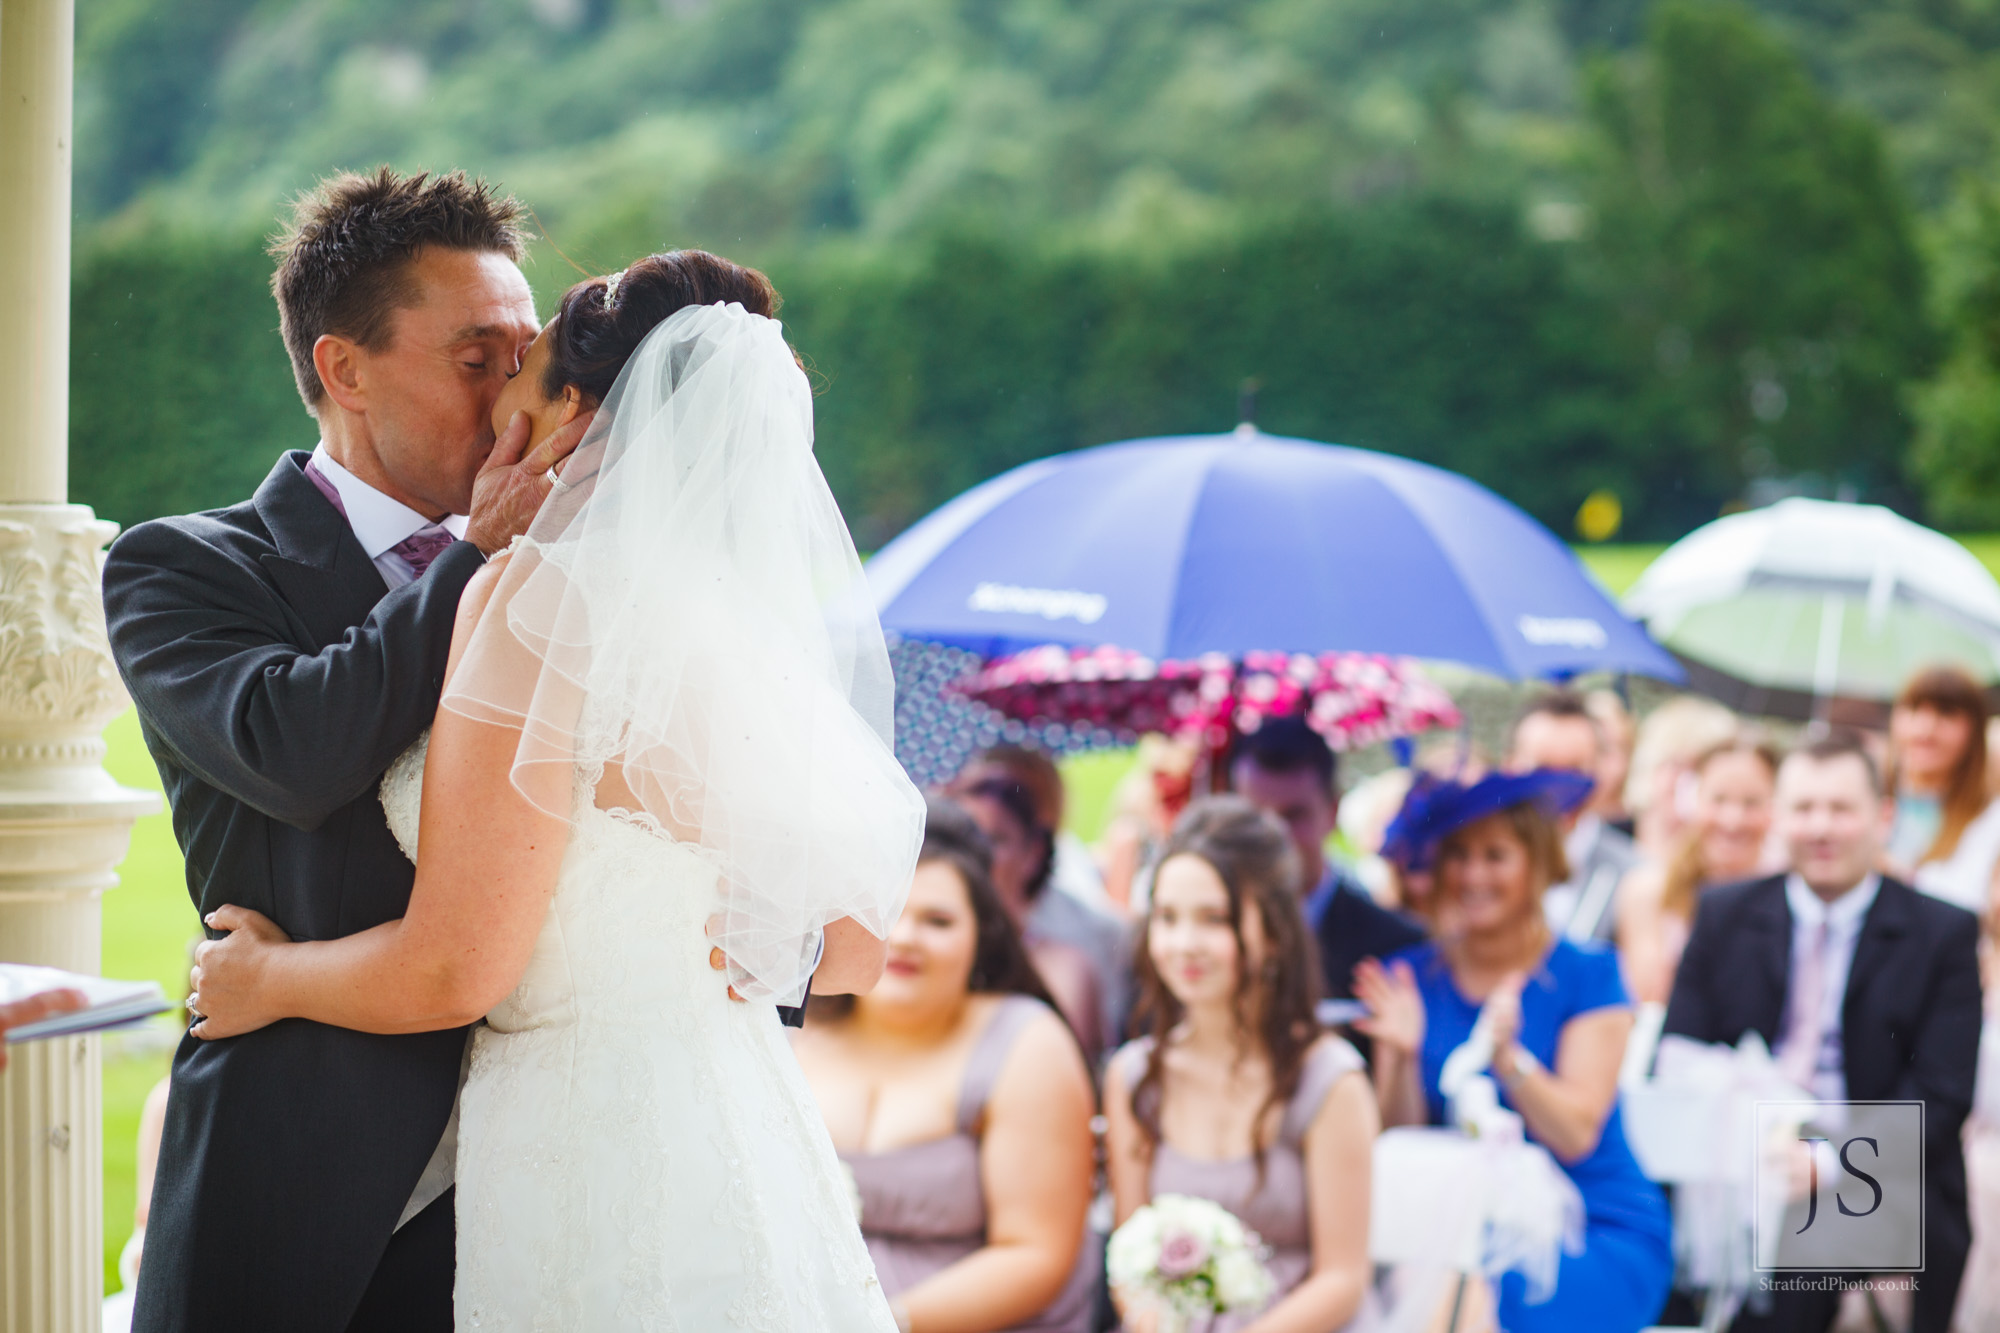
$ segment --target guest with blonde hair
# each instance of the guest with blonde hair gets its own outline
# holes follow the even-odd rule
[[[1657,706],[1640,722],[1625,789],[1625,804],[1634,819],[1634,839],[1643,856],[1659,862],[1670,860],[1679,843],[1692,801],[1691,763],[1705,751],[1730,739],[1741,726],[1734,712],[1715,701],[1695,695],[1679,695]]]
[[[1708,887],[1751,879],[1773,868],[1767,864],[1767,846],[1774,821],[1776,778],[1781,756],[1769,743],[1747,732],[1704,751],[1691,766],[1694,782],[1689,820],[1668,863],[1648,862],[1634,870],[1621,894],[1616,940],[1628,985],[1638,1002],[1664,1004],[1671,994],[1673,977],[1693,923],[1698,898]]]

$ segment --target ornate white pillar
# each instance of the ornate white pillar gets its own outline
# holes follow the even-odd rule
[[[126,704],[107,650],[98,585],[99,553],[116,529],[83,506],[66,504],[73,0],[0,0],[0,405],[0,680],[0,960],[44,963],[93,974],[99,967],[99,895],[114,884],[134,819],[156,807],[154,795],[118,787],[103,769],[102,729]],[[96,1333],[102,1297],[102,1178],[99,1050],[94,1036],[15,1047],[0,1081],[0,1333]]]

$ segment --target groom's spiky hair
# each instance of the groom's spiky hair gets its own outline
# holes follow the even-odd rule
[[[289,226],[269,243],[269,252],[278,262],[272,281],[284,338],[302,399],[315,414],[325,393],[312,358],[318,337],[333,333],[375,350],[390,337],[392,310],[415,305],[420,295],[407,269],[424,246],[500,253],[519,263],[525,249],[524,209],[518,201],[463,173],[400,175],[384,165],[371,174],[344,173],[324,180],[297,199]]]

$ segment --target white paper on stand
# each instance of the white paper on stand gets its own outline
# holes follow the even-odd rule
[[[0,1004],[12,1003],[49,990],[72,989],[83,993],[87,1002],[84,1008],[11,1029],[5,1035],[8,1044],[103,1030],[135,1022],[170,1009],[171,1005],[159,984],[152,981],[119,981],[33,965],[0,963]]]

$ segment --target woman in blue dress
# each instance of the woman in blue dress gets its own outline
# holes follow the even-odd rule
[[[1645,1177],[1623,1136],[1616,1082],[1633,1017],[1614,953],[1600,946],[1553,939],[1542,914],[1541,893],[1568,876],[1557,818],[1588,795],[1589,781],[1575,774],[1543,771],[1489,776],[1474,784],[1420,781],[1389,831],[1389,850],[1420,865],[1435,861],[1438,935],[1383,964],[1365,963],[1357,975],[1357,995],[1370,1006],[1377,1089],[1384,1125],[1444,1124],[1447,1110],[1438,1084],[1445,1058],[1468,1039],[1483,1007],[1491,1016],[1494,1052],[1489,1069],[1504,1104],[1522,1117],[1528,1138],[1546,1147],[1578,1187],[1587,1215],[1582,1253],[1563,1256],[1551,1298],[1529,1305],[1520,1274],[1505,1275],[1492,1294],[1498,1326],[1510,1333],[1635,1333],[1653,1323],[1668,1295],[1673,1268],[1669,1214],[1659,1188]]]

